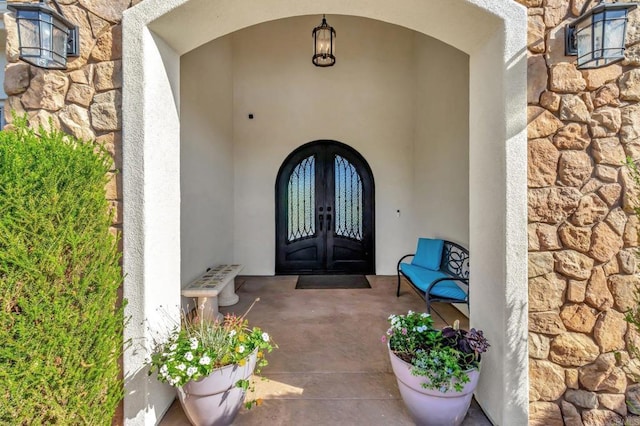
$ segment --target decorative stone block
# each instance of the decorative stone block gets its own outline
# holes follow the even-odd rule
[[[620,267],[620,271],[624,274],[634,275],[637,271],[637,249],[630,250],[621,250],[618,254],[618,259]]]
[[[598,397],[596,393],[588,391],[582,390],[570,390],[572,389],[566,391],[565,396],[565,400],[578,407],[591,409],[598,408]]]
[[[640,70],[636,69],[633,69],[623,73],[618,82],[620,89],[620,98],[624,100],[635,101],[640,101]]]
[[[589,253],[591,257],[600,262],[607,262],[615,256],[623,246],[623,242],[622,237],[618,234],[605,222],[600,222],[595,225],[592,230],[591,247]]]
[[[596,343],[588,336],[582,333],[564,332],[551,340],[549,359],[553,362],[565,367],[581,367],[591,363],[597,359],[600,352]]]
[[[630,142],[640,138],[640,104],[631,104],[631,105],[621,108],[621,121],[620,138],[622,143]]]
[[[530,222],[559,223],[567,219],[577,208],[580,202],[581,197],[581,193],[578,189],[570,187],[563,187],[559,188],[550,188],[530,189],[528,192],[528,217]]]
[[[593,410],[586,410],[582,412],[582,417],[584,426],[601,426],[605,425],[610,426],[623,426],[624,423],[622,417],[612,411],[599,409],[595,409]]]
[[[625,394],[598,394],[598,399],[600,404],[605,408],[614,411],[622,416],[627,416],[627,408],[625,402]]]
[[[564,426],[563,418],[559,406],[552,402],[537,401],[529,403],[529,419],[528,426]]]
[[[604,221],[620,236],[622,236],[627,222],[627,216],[621,208],[618,207],[611,210]]]
[[[563,305],[563,298],[566,286],[566,281],[559,275],[554,273],[550,273],[545,275],[529,279],[529,312],[542,312],[557,309]]]
[[[548,138],[529,140],[528,147],[528,165],[527,174],[529,187],[545,187],[553,185],[556,180],[556,171],[558,167],[558,163],[559,153],[557,149]]]
[[[543,55],[533,55],[528,57],[528,76],[530,76],[527,86],[527,101],[531,104],[538,104],[541,94],[546,90],[548,82],[546,63]],[[541,22],[541,18],[536,16],[532,17],[528,19],[539,19]],[[544,42],[540,45],[544,51]]]
[[[558,180],[561,184],[566,186],[581,187],[591,176],[593,172],[593,167],[591,158],[585,151],[564,151],[560,154],[559,161],[557,161],[558,176]],[[547,175],[550,177],[555,175],[555,173]],[[531,167],[531,162],[529,162],[529,167]]]
[[[554,258],[552,253],[548,252],[541,252],[537,253],[529,253],[528,258],[528,272],[529,278],[537,277],[548,274],[553,272],[554,264]]]
[[[580,303],[584,301],[586,293],[587,281],[585,280],[577,281],[579,280],[569,280],[567,286],[566,297],[567,301],[575,303]]]
[[[577,93],[585,90],[587,84],[582,75],[576,68],[574,64],[566,62],[561,62],[550,66],[550,86],[551,90],[561,93]]]
[[[563,395],[566,389],[564,369],[556,364],[545,360],[538,360],[532,359],[529,364],[529,381],[530,379],[529,397],[530,401],[555,401]]]
[[[625,162],[625,152],[617,137],[608,137],[606,138],[601,138],[593,139],[592,144],[592,153],[597,163],[620,167]]]
[[[579,203],[577,208],[571,217],[571,223],[577,226],[587,226],[602,221],[608,213],[609,209],[605,202],[595,194],[588,194],[580,199]]]
[[[565,305],[560,312],[560,316],[565,326],[568,330],[585,333],[591,333],[596,323],[596,316],[598,312],[594,309],[582,303],[581,304]]]
[[[615,167],[609,166],[602,164],[598,164],[595,168],[595,174],[598,178],[604,182],[617,182],[618,176],[618,169]]]
[[[540,333],[550,335],[558,335],[567,332],[557,312],[538,312],[538,313],[529,313],[529,331],[536,333]]]
[[[528,114],[528,135],[529,139],[543,138],[554,134],[557,130],[563,126],[563,123],[550,112],[542,108],[534,106],[530,106],[527,108]]]
[[[620,199],[622,191],[622,186],[616,183],[604,185],[598,189],[597,194],[610,208],[615,204],[617,204]],[[626,215],[623,222],[626,225]],[[615,226],[611,223],[612,227],[617,228],[617,225]],[[608,217],[612,215],[610,213]]]
[[[614,300],[607,284],[607,279],[603,270],[601,267],[595,267],[588,282],[585,297],[585,302],[591,306],[603,312],[613,306]]]
[[[578,123],[570,123],[558,130],[553,139],[554,145],[559,149],[582,150],[589,146],[590,140],[586,125]]]
[[[114,90],[103,93],[100,93],[94,96],[94,101],[90,108],[91,118],[94,130],[106,132],[121,130],[121,119],[122,107],[121,92]]]
[[[578,369],[574,368],[565,368],[565,381],[567,388],[572,389],[577,389],[579,388],[579,384]]]
[[[87,110],[78,105],[71,104],[64,107],[59,113],[59,117],[65,131],[71,134],[77,138],[86,141],[92,141],[95,139],[95,135],[90,124],[89,115]]]
[[[539,97],[540,105],[546,109],[553,112],[558,112],[560,105],[560,96],[553,92],[549,91],[544,91]],[[545,74],[546,77],[546,71]],[[546,85],[546,80],[545,83]]]
[[[25,63],[14,63],[6,66],[5,70],[4,83],[3,85],[5,93],[10,96],[17,95],[26,91],[29,86],[30,78],[30,66]]]
[[[627,330],[627,324],[624,315],[614,310],[609,310],[602,313],[594,328],[594,337],[599,346],[602,353],[603,353],[625,349],[625,340],[624,340]]]
[[[594,111],[591,115],[591,120],[589,123],[592,136],[596,138],[603,137],[615,136],[620,129],[621,125],[621,116],[620,109],[608,106],[604,106]]]
[[[599,89],[596,93],[593,102],[595,108],[598,108],[602,106],[608,105],[616,107],[620,106],[619,98],[620,94],[618,86],[612,83],[604,86]]]
[[[593,267],[593,259],[581,253],[571,250],[565,250],[554,253],[555,263],[555,270],[560,273],[570,278],[581,280],[587,279],[591,274],[591,270]]]
[[[594,90],[599,88],[609,82],[616,80],[622,73],[622,67],[618,64],[613,64],[606,67],[582,70],[582,75],[586,82],[586,88],[589,90]]]
[[[561,95],[560,109],[559,111],[561,120],[588,123],[591,119],[591,115],[584,101],[577,95],[568,94],[568,95]]]
[[[582,420],[580,414],[577,410],[575,406],[570,403],[566,401],[561,401],[561,409],[563,417],[564,425],[567,426],[583,426]]]
[[[598,356],[594,363],[579,368],[579,379],[581,384],[585,389],[593,391],[600,391],[614,393],[624,393],[626,389],[627,383],[626,375],[622,369],[616,366],[615,355],[611,352]]]
[[[633,275],[613,275],[608,278],[608,284],[614,300],[614,307],[621,312],[625,312],[636,306],[636,296],[640,283],[640,279]]]
[[[29,87],[23,95],[21,99],[22,103],[26,109],[41,109],[49,111],[59,111],[65,104],[65,99],[69,84],[66,74],[60,71],[38,69],[34,67],[35,74],[30,83]]]
[[[529,357],[537,359],[545,359],[548,357],[550,340],[547,336],[535,333],[528,333],[528,345]]]
[[[587,227],[578,227],[574,226],[569,223],[565,223],[559,227],[558,234],[565,248],[575,250],[584,253],[588,252],[591,246],[591,228]]]

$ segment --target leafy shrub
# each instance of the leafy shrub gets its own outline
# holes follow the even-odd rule
[[[106,174],[111,161],[104,152],[96,153],[94,145],[76,140],[57,131],[47,132],[40,128],[40,137],[26,126],[26,119],[16,121],[15,130],[0,131],[0,401],[0,424],[109,424],[124,393],[118,364],[123,344],[123,308],[119,302],[118,289],[122,281],[116,238],[108,231],[112,221],[105,195]]]

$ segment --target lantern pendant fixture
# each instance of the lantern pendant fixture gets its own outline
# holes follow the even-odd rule
[[[40,0],[39,3],[16,3],[10,4],[6,7],[15,13],[19,44],[20,59],[37,67],[48,69],[67,69],[67,57],[79,57],[79,44],[78,27],[65,18],[57,0],[52,0],[56,9],[49,8],[44,0]]]
[[[315,66],[322,67],[329,67],[335,65],[336,60],[335,53],[335,43],[336,33],[334,29],[327,24],[325,14],[323,17],[321,25],[314,28],[312,33],[314,46],[314,53],[312,61]]]
[[[589,3],[585,3],[582,14],[572,23],[566,26],[565,55],[577,56],[577,69],[587,69],[603,67],[624,59],[626,29],[628,12],[636,8],[637,3],[606,3],[602,0],[594,8],[585,13],[584,11]]]

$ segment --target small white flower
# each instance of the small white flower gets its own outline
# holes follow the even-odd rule
[[[188,361],[192,361],[194,357],[192,353],[191,352],[187,352],[186,354],[185,352],[184,358]]]
[[[175,351],[177,349],[178,345],[175,343],[173,344],[169,347],[170,352],[171,351]]]
[[[430,315],[426,313],[422,313],[421,316],[422,318],[426,318],[430,316]]]
[[[192,366],[193,367],[189,367],[186,372],[189,377],[193,376],[197,371],[197,368]]]
[[[262,338],[264,342],[269,342],[270,337],[269,337],[268,333],[264,332],[262,334]]]
[[[176,368],[181,371],[184,371],[186,368],[185,364],[179,364]]]
[[[203,365],[207,365],[211,363],[211,359],[206,355],[205,355],[199,359],[199,364]]]
[[[198,342],[197,338],[191,338],[189,339],[190,343],[190,349],[194,350],[198,348]]]
[[[164,375],[165,374],[168,372],[168,369],[166,364],[163,364],[160,369],[159,372]]]
[[[182,377],[180,376],[176,376],[174,379],[174,383],[179,383],[182,379]]]
[[[235,330],[231,330],[229,334],[230,337],[232,337],[236,335],[236,331]]]
[[[245,349],[243,345],[239,345],[241,346],[238,346],[237,352],[240,353],[244,353]]]

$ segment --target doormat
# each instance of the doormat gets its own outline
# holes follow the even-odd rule
[[[295,289],[350,289],[371,288],[366,276],[362,275],[299,275]]]

